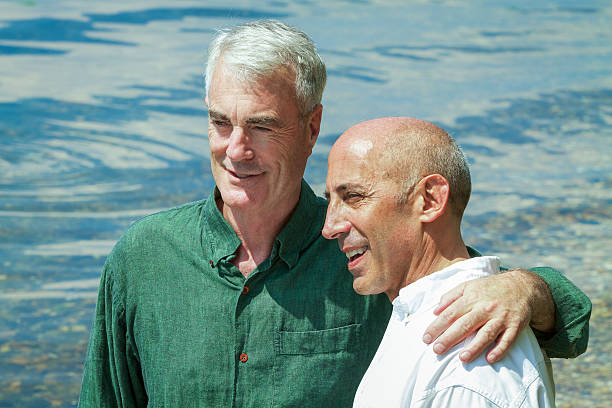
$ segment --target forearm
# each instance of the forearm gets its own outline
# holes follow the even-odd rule
[[[487,361],[492,362],[499,360],[509,348],[520,332],[530,323],[540,345],[550,357],[572,358],[584,352],[588,342],[588,323],[591,311],[591,302],[579,289],[557,271],[551,268],[533,268],[529,271],[501,269],[506,272],[462,283],[444,295],[434,313],[439,316],[429,325],[424,334],[423,341],[428,344],[433,343],[434,352],[441,354],[477,330],[476,335],[465,348],[460,357],[465,362],[470,361],[485,350],[492,342],[497,341],[496,345],[487,352]],[[482,255],[468,246],[468,251],[472,257]]]
[[[533,325],[532,319],[532,326],[541,346],[547,353],[549,357],[573,358],[583,353],[587,347],[589,335],[589,322],[592,305],[587,296],[570,281],[559,272],[554,269],[546,267],[531,268],[547,285],[554,302],[554,327],[552,331],[542,330],[547,325]],[[540,317],[534,316],[538,322],[541,318],[549,319],[542,314]],[[541,314],[534,308],[534,315]]]

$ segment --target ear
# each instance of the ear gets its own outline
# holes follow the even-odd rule
[[[320,126],[322,118],[322,108],[323,108],[321,104],[318,104],[314,107],[313,111],[310,115],[309,124],[310,148],[314,147],[320,131]]]
[[[419,182],[420,188],[420,194],[422,199],[419,218],[421,222],[428,223],[432,222],[445,213],[448,204],[450,189],[448,181],[442,176],[438,174],[432,174],[424,178]]]
[[[209,107],[209,103],[208,96],[205,96],[205,103],[207,107]]]

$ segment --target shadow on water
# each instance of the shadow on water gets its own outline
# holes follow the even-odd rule
[[[481,115],[458,117],[453,125],[439,124],[446,130],[458,141],[466,152],[485,156],[502,157],[504,153],[491,147],[462,141],[471,137],[478,136],[497,140],[505,144],[517,145],[540,142],[527,134],[535,130],[562,138],[580,137],[581,129],[563,129],[569,121],[579,121],[583,126],[595,129],[610,129],[609,120],[605,118],[609,115],[609,107],[612,103],[612,89],[602,89],[591,91],[582,91],[562,90],[556,93],[547,93],[531,99],[501,99],[494,101],[507,104],[506,107],[487,110]],[[331,146],[341,134],[334,133],[320,136],[317,143]],[[546,150],[546,145],[538,147]]]
[[[466,228],[476,238],[474,244],[487,252],[494,253],[504,249],[504,245],[523,245],[525,252],[529,250],[530,240],[523,240],[527,233],[539,228],[543,233],[540,237],[550,237],[551,242],[540,246],[548,249],[556,247],[567,241],[568,226],[599,226],[611,216],[612,200],[605,192],[609,192],[612,185],[612,176],[601,168],[605,156],[608,152],[609,145],[595,146],[603,156],[581,157],[582,163],[573,164],[582,167],[578,173],[568,169],[573,179],[567,179],[567,174],[560,171],[564,166],[571,166],[566,153],[548,145],[551,136],[560,145],[580,146],[587,134],[595,134],[603,140],[612,136],[612,123],[609,118],[612,104],[612,89],[603,89],[592,91],[562,90],[558,92],[542,94],[538,98],[505,100],[508,106],[489,110],[482,115],[458,118],[453,126],[441,125],[456,138],[472,162],[478,161],[503,160],[513,145],[530,145],[539,152],[553,157],[558,156],[560,161],[550,163],[553,173],[561,173],[553,186],[532,190],[528,188],[511,188],[509,193],[501,192],[475,191],[474,200],[489,200],[497,196],[519,197],[535,204],[510,213],[497,210],[477,215],[468,215],[464,221]],[[551,198],[549,188],[562,188],[571,191],[580,191],[585,185],[589,186],[591,195],[568,200],[565,194],[555,194],[555,198]],[[499,141],[497,148],[486,147],[471,143],[461,143],[465,139],[470,140],[473,136]],[[547,136],[544,140],[528,136],[530,132]],[[498,235],[492,234],[482,235],[482,231],[504,231]],[[547,178],[552,180],[553,175],[547,174]],[[580,125],[572,128],[571,123]],[[591,139],[584,143],[593,143]]]
[[[198,99],[202,100],[202,77],[196,76],[183,82],[185,88],[155,87],[151,86],[135,85],[123,88],[128,89],[142,90],[143,94],[133,97],[122,97],[106,95],[94,95],[93,99],[100,103],[82,103],[70,102],[49,98],[36,98],[22,99],[16,102],[0,102],[0,142],[5,142],[13,137],[19,137],[19,139],[46,138],[50,129],[58,130],[49,125],[50,120],[77,121],[118,124],[131,121],[148,119],[153,112],[162,112],[185,116],[200,116],[205,114],[205,105],[201,102],[202,109],[175,106],[176,102]],[[175,104],[156,104],[155,101],[171,101]]]
[[[381,56],[419,61],[430,62],[437,61],[451,53],[464,55],[467,54],[506,54],[513,53],[520,54],[543,51],[544,49],[540,47],[525,46],[521,47],[493,46],[477,46],[473,45],[467,46],[452,46],[438,45],[418,46],[396,45],[382,46],[374,47],[368,50],[362,50],[368,52],[373,52]]]
[[[553,14],[557,13],[566,14],[593,14],[597,13],[600,9],[589,7],[577,7],[557,6],[553,6],[544,8],[537,6],[533,7],[529,7],[511,6],[509,9],[522,14]]]
[[[0,55],[62,55],[68,53],[68,51],[31,47],[24,47],[16,46],[0,45]]]
[[[95,37],[96,32],[113,32],[112,28],[100,28],[96,23],[133,24],[139,24],[143,25],[155,21],[172,21],[181,20],[187,17],[208,18],[217,19],[221,18],[236,19],[256,19],[273,18],[278,19],[287,18],[291,14],[249,9],[190,7],[192,8],[159,8],[103,14],[97,13],[85,14],[87,21],[67,19],[47,18],[41,18],[7,21],[5,27],[0,28],[0,40],[23,41],[94,43],[111,45],[132,46],[138,45],[133,42],[109,40]],[[41,54],[58,55],[70,52],[63,50],[52,50],[43,48],[23,47],[0,45],[0,55],[29,54]]]
[[[6,40],[27,41],[61,42],[96,43],[115,45],[136,45],[128,42],[108,40],[91,37],[85,32],[108,32],[113,30],[95,27],[92,21],[84,21],[64,19],[46,18],[38,18],[36,19],[9,21],[6,27],[0,28],[0,39]]]
[[[204,103],[200,101],[202,109],[179,106],[175,104],[160,104],[155,101],[167,101],[178,102],[195,99],[201,99],[201,80],[192,79],[183,83],[187,88],[169,88],[133,85],[127,89],[143,90],[143,94],[133,97],[122,97],[106,95],[94,95],[93,99],[99,103],[83,103],[71,102],[50,98],[34,98],[22,99],[15,102],[0,102],[0,143],[8,143],[17,138],[21,141],[47,138],[50,132],[60,133],[68,128],[64,126],[53,125],[53,121],[80,121],[113,124],[120,124],[132,121],[140,121],[148,119],[153,113],[160,112],[183,116],[200,116],[206,113]]]
[[[181,20],[186,17],[213,18],[215,19],[226,18],[262,19],[267,18],[282,19],[290,16],[286,13],[277,13],[266,11],[260,11],[252,9],[214,8],[192,7],[194,8],[159,8],[136,11],[130,11],[106,14],[84,14],[94,22],[105,22],[135,24],[146,24],[153,21],[160,21]]]
[[[363,82],[369,83],[384,84],[388,82],[383,76],[380,72],[362,67],[354,66],[341,66],[334,69],[328,69],[327,72],[328,76],[333,77],[340,77],[358,81]]]
[[[124,97],[105,95],[94,96],[95,103],[78,103],[49,98],[32,98],[0,103],[0,170],[0,188],[3,192],[3,198],[0,202],[0,211],[40,212],[111,211],[135,208],[162,208],[197,199],[208,194],[213,182],[207,170],[208,166],[205,129],[198,134],[183,132],[170,135],[166,138],[155,138],[132,131],[121,131],[129,123],[145,123],[155,114],[164,113],[178,120],[182,117],[201,118],[204,125],[206,112],[201,96],[201,76],[184,81],[184,88],[172,88],[135,85],[128,88],[141,92],[138,96]],[[42,230],[31,231],[38,240],[42,237]],[[198,109],[179,105],[187,100],[189,106],[202,106]],[[189,144],[183,145],[185,138],[189,140]]]
[[[460,141],[463,137],[474,136],[480,136],[496,139],[504,143],[517,144],[535,143],[539,141],[527,135],[531,131],[545,132],[558,138],[570,138],[579,136],[582,130],[578,129],[563,129],[569,122],[576,121],[586,126],[596,129],[610,129],[610,125],[606,117],[609,113],[609,107],[612,103],[612,89],[602,89],[593,91],[579,91],[563,90],[556,93],[542,94],[536,99],[497,100],[496,102],[507,102],[509,107],[488,110],[485,115],[459,117],[453,126],[443,126]],[[470,147],[466,145],[468,152]]]

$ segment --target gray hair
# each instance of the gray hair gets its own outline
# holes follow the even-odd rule
[[[262,78],[269,78],[280,70],[289,68],[292,74],[295,74],[295,84],[296,96],[302,115],[308,115],[321,100],[326,81],[326,73],[325,66],[319,55],[313,42],[305,33],[280,21],[272,20],[259,20],[219,31],[213,39],[209,47],[205,81],[207,96],[210,90],[210,84],[214,69],[221,58],[224,67],[229,67],[241,81],[253,82]]]
[[[461,218],[468,203],[471,192],[471,176],[465,155],[454,139],[442,129],[432,124],[429,126],[396,132],[388,141],[384,159],[391,160],[386,163],[391,167],[391,175],[396,177],[399,182],[399,203],[407,202],[415,185],[423,177],[433,174],[440,174],[449,182],[449,206],[456,215]]]

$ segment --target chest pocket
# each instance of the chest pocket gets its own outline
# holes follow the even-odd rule
[[[359,324],[353,324],[336,328],[322,330],[298,332],[282,331],[277,332],[275,336],[275,350],[277,355],[302,355],[326,353],[332,353],[344,351],[358,351],[361,347],[361,332],[362,326]]]

